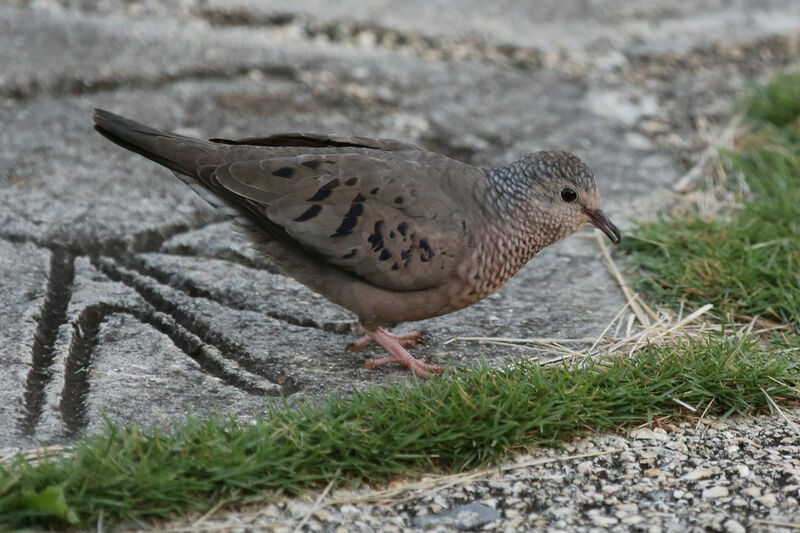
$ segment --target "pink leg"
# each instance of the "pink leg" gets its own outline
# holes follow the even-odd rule
[[[375,332],[368,332],[368,336],[373,339],[386,349],[390,356],[371,360],[366,363],[366,368],[370,370],[382,365],[394,362],[404,365],[421,378],[426,379],[430,377],[429,372],[442,373],[445,367],[427,364],[424,360],[415,358],[408,353],[398,338],[388,333],[379,327]]]
[[[381,330],[386,335],[398,341],[401,346],[405,348],[415,348],[419,346],[418,340],[422,339],[423,334],[419,332],[414,332],[399,334],[394,334]],[[350,344],[348,348],[355,351],[361,349],[374,339],[369,335],[365,335]]]

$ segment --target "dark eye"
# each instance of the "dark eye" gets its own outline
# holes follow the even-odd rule
[[[577,199],[578,195],[574,189],[567,187],[561,190],[561,199],[565,202],[569,203],[573,202]]]

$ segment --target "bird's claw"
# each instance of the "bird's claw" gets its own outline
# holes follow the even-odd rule
[[[409,354],[408,358],[403,357],[389,356],[382,358],[370,360],[364,365],[368,370],[372,370],[380,366],[390,363],[398,363],[410,369],[414,374],[423,379],[428,379],[431,373],[442,374],[445,368],[443,366],[427,364],[424,359],[418,359],[413,357]]]
[[[413,332],[398,334],[394,334],[386,332],[387,335],[398,342],[402,347],[411,349],[419,347],[419,342],[417,342],[423,338],[423,333],[414,331]],[[356,351],[362,348],[374,339],[369,335],[365,335],[360,338],[349,345],[348,350]]]
[[[373,369],[388,363],[398,363],[410,369],[420,378],[429,379],[431,372],[440,374],[444,372],[444,367],[427,363],[422,359],[415,358],[405,349],[409,347],[415,347],[422,334],[418,332],[394,335],[379,328],[374,332],[369,332],[366,338],[374,340],[387,350],[389,356],[368,361],[364,366],[368,369]],[[351,345],[351,349],[358,349],[369,341],[362,338]]]

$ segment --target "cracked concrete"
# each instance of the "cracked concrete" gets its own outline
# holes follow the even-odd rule
[[[568,1],[527,3],[375,2],[360,10],[351,1],[271,3],[248,1],[15,0],[0,6],[0,358],[0,447],[29,446],[35,441],[56,442],[102,427],[104,413],[113,420],[153,424],[191,412],[203,415],[217,410],[247,417],[281,394],[297,398],[406,379],[406,373],[390,366],[368,373],[362,364],[378,351],[350,352],[345,348],[358,334],[351,315],[276,272],[268,260],[255,255],[220,217],[166,171],[110,145],[91,129],[91,107],[103,107],[157,126],[200,136],[239,137],[283,131],[316,131],[392,137],[412,141],[478,165],[500,165],[540,148],[573,150],[595,169],[608,211],[618,221],[649,214],[672,201],[671,186],[702,147],[693,131],[695,115],[722,122],[731,114],[727,100],[747,83],[795,59],[800,33],[800,5],[789,0],[729,1],[623,3]],[[574,238],[547,249],[495,295],[465,311],[418,324],[428,333],[420,354],[446,365],[500,364],[508,358],[547,356],[532,350],[442,342],[455,336],[590,337],[598,334],[624,303],[592,240]]]

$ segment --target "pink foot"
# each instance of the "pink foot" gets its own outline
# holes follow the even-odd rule
[[[423,334],[419,332],[414,332],[399,334],[393,334],[381,329],[382,332],[389,337],[397,341],[403,348],[416,348],[419,344],[417,341],[423,338]],[[369,335],[365,335],[360,338],[349,345],[348,348],[354,351],[358,350],[370,343],[374,339]]]
[[[418,333],[396,336],[388,333],[379,327],[375,332],[368,332],[368,337],[373,339],[386,349],[390,356],[382,358],[370,360],[365,365],[366,368],[371,370],[382,365],[395,362],[405,366],[415,373],[419,377],[425,379],[429,378],[431,372],[442,374],[445,367],[427,364],[424,360],[415,358],[409,354],[407,350],[403,347],[403,342],[414,342],[422,336]],[[416,337],[408,338],[412,335],[416,335]],[[366,344],[365,340],[361,345]],[[360,342],[364,339],[362,339],[356,342]]]

